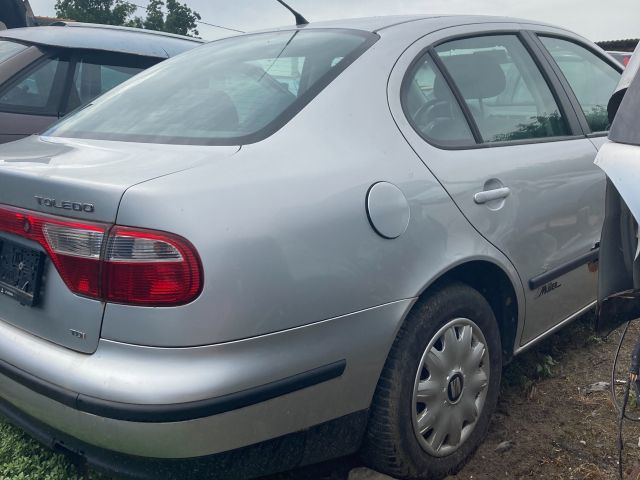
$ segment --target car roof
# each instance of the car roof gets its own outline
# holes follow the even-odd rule
[[[58,22],[50,26],[19,28],[0,31],[0,39],[14,40],[33,45],[47,46],[76,49],[86,49],[121,53],[160,58],[169,58],[204,43],[199,39],[142,29],[73,22]]]
[[[515,23],[541,25],[555,27],[557,26],[542,22],[534,21],[518,18],[498,16],[472,15],[458,15],[436,14],[430,15],[426,14],[424,15],[407,15],[355,18],[325,21],[317,22],[313,22],[305,26],[301,26],[298,28],[335,28],[354,29],[374,32],[395,27],[402,27],[402,25],[413,22],[433,20],[438,22],[440,28],[444,21],[447,27],[470,24],[495,23]]]

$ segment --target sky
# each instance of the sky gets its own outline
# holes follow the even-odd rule
[[[574,31],[594,41],[640,37],[640,0],[427,0],[288,0],[289,4],[302,13],[310,22],[341,18],[422,13],[506,15],[552,23]],[[294,18],[274,0],[180,0],[201,14],[203,21],[245,31],[261,29],[291,24]],[[53,16],[55,0],[29,0],[36,15]],[[198,26],[201,35],[204,39],[213,39],[228,36],[229,32],[202,24]],[[129,0],[145,7],[149,0]],[[144,16],[144,9],[138,12]]]

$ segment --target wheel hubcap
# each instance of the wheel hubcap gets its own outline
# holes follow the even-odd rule
[[[441,457],[453,453],[465,442],[475,427],[485,403],[490,372],[490,364],[484,335],[478,326],[469,319],[459,318],[446,323],[434,336],[426,347],[419,364],[414,385],[413,396],[415,411],[413,422],[414,431],[423,449],[431,455]]]
[[[458,403],[458,402],[462,396],[464,385],[464,376],[460,373],[455,373],[449,382],[447,389],[449,403],[454,404]]]

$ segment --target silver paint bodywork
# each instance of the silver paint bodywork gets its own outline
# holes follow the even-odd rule
[[[200,420],[162,424],[125,422],[100,418],[64,407],[0,375],[0,396],[42,421],[94,445],[143,456],[188,457],[226,451],[310,427],[368,407],[391,344],[413,302],[446,273],[470,262],[485,262],[501,270],[515,292],[517,330],[511,352],[527,346],[595,300],[595,275],[583,267],[560,278],[564,286],[541,299],[527,285],[528,279],[588,251],[599,241],[605,178],[593,164],[597,146],[585,137],[545,143],[466,150],[440,150],[424,142],[410,127],[399,104],[400,82],[410,63],[424,47],[455,34],[533,28],[573,36],[564,30],[507,19],[479,17],[403,17],[356,20],[314,25],[375,30],[382,37],[284,127],[260,143],[235,147],[201,147],[33,137],[0,148],[0,202],[51,214],[33,195],[95,204],[95,212],[73,212],[77,218],[175,232],[191,241],[203,261],[205,284],[201,296],[188,305],[169,308],[145,308],[96,302],[67,293],[54,268],[49,268],[45,322],[38,323],[38,310],[25,312],[0,297],[0,359],[55,384],[102,399],[134,403],[161,404],[202,400],[256,386],[345,358],[348,365],[343,377],[249,407]],[[511,194],[497,209],[473,200],[492,178],[511,188]],[[373,222],[393,240],[376,233],[367,214],[368,192],[380,181],[395,186],[375,202]],[[85,340],[64,333],[68,328],[88,333]],[[396,187],[407,202],[391,192]]]
[[[192,48],[196,44],[204,42],[195,38],[150,31],[141,29],[81,23],[69,22],[54,26],[28,27],[5,30],[0,33],[0,39],[5,39],[19,41],[34,45],[124,53],[149,57],[164,58],[169,58]]]

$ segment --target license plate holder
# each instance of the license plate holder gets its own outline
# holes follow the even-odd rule
[[[24,246],[19,243],[0,238],[0,297],[7,297],[17,301],[22,305],[33,306],[37,304],[41,286],[45,254],[37,250]]]

